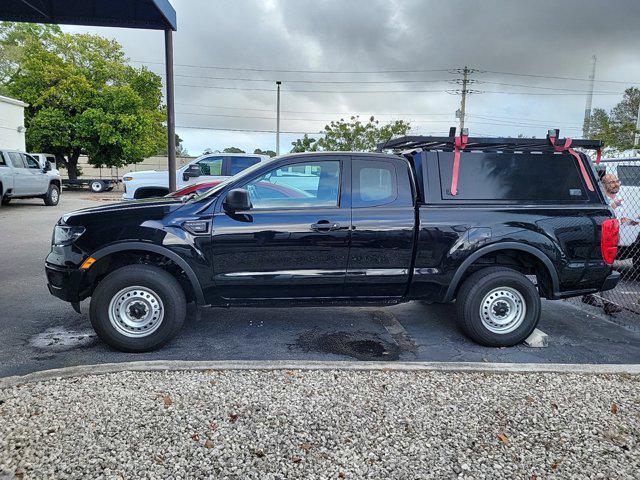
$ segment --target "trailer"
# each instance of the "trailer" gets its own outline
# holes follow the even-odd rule
[[[62,186],[65,188],[83,188],[88,187],[95,193],[99,193],[113,190],[121,181],[120,179],[110,178],[82,178],[78,179],[62,179]]]

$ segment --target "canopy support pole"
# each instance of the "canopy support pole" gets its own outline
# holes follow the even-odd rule
[[[165,56],[166,78],[167,125],[168,137],[168,161],[169,183],[169,191],[172,192],[176,191],[176,156],[175,133],[175,116],[174,93],[173,55],[173,50],[172,29],[165,29]]]

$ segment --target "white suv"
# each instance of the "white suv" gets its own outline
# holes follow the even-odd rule
[[[234,175],[257,163],[269,160],[271,158],[265,155],[247,154],[215,153],[202,155],[176,171],[176,184],[177,189],[183,188],[188,185],[216,180],[221,180]],[[127,173],[123,178],[124,190],[123,199],[129,200],[163,196],[169,193],[168,171],[161,171],[151,170]]]

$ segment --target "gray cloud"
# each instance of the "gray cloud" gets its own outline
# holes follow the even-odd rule
[[[177,125],[272,131],[276,125],[273,119],[219,117],[204,114],[274,117],[275,92],[211,89],[204,86],[223,86],[235,88],[275,88],[271,82],[219,81],[207,77],[283,80],[282,109],[306,113],[283,113],[283,130],[316,131],[337,115],[319,112],[401,113],[379,119],[409,118],[418,133],[443,132],[456,123],[454,116],[460,98],[444,91],[459,88],[446,81],[458,76],[447,72],[347,74],[286,73],[222,70],[187,67],[183,65],[246,67],[294,70],[343,71],[449,69],[465,65],[486,71],[525,73],[547,76],[588,77],[592,55],[598,55],[597,79],[640,80],[640,64],[637,43],[640,2],[632,0],[605,1],[587,0],[539,1],[478,0],[427,1],[423,0],[174,0],[179,22],[175,40],[176,73],[198,78],[176,77]],[[546,88],[585,90],[588,82],[477,72],[471,77],[477,81],[512,84],[474,83],[474,90],[512,92],[472,94],[468,101],[468,125],[472,133],[499,135],[544,135],[548,126],[560,126],[568,134],[579,137],[585,99],[581,92],[562,92]],[[215,148],[233,145],[249,148],[274,148],[274,135],[178,128],[193,154],[208,146]],[[120,41],[133,61],[163,62],[162,32],[88,28],[82,30],[114,37]],[[291,80],[390,81],[429,80],[423,83],[371,84],[294,84]],[[369,93],[296,93],[291,90],[435,90],[439,92]],[[595,95],[594,106],[609,108],[619,100],[619,95]],[[621,92],[626,84],[596,83],[596,92]],[[285,148],[296,135],[285,135],[282,142]],[[163,72],[162,64],[147,64],[154,71]],[[557,95],[522,95],[517,93],[553,93]],[[316,118],[322,122],[302,121],[295,118]]]

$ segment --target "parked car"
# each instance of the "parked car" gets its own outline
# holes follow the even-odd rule
[[[117,349],[136,352],[159,348],[182,328],[187,301],[201,306],[391,305],[411,300],[438,302],[456,301],[459,325],[470,338],[486,346],[512,346],[524,340],[539,323],[542,298],[561,299],[614,288],[620,275],[611,268],[616,252],[618,223],[596,183],[595,173],[585,155],[572,150],[557,154],[552,139],[472,139],[461,149],[452,137],[409,137],[386,143],[399,154],[367,153],[315,153],[287,155],[255,165],[198,196],[171,197],[90,208],[64,215],[55,227],[51,252],[45,260],[49,291],[79,309],[79,302],[91,296],[90,320],[100,338]],[[315,180],[306,184],[305,195],[272,198],[256,195],[261,185],[270,184],[300,190],[297,177],[301,171]],[[576,147],[597,148],[601,142],[573,141]]]
[[[625,217],[640,222],[640,158],[628,158],[603,159],[598,168],[604,172],[616,175],[621,183],[620,189],[616,197],[623,201],[615,210],[619,218]],[[617,259],[621,260],[632,258],[634,266],[640,266],[640,225],[630,222],[620,224],[620,235]]]
[[[42,168],[48,167],[53,174],[59,174],[59,173],[55,156],[56,155],[44,153],[28,153],[37,160]]]
[[[271,159],[265,155],[219,153],[204,155],[199,157],[177,170],[176,175],[177,188],[179,189],[192,184],[205,181],[223,180],[240,172],[252,165]],[[130,172],[122,177],[125,192],[122,199],[129,200],[164,196],[169,193],[168,171],[159,171],[151,170],[147,171]]]
[[[58,204],[61,190],[61,179],[57,170],[53,171],[47,161],[42,167],[37,159],[27,153],[8,150],[0,150],[0,197],[2,205],[8,205],[13,198],[42,198],[47,206],[54,206]]]
[[[254,186],[252,186],[253,190],[252,194],[259,198],[298,198],[309,197],[311,194],[298,188],[266,182],[260,182]],[[188,195],[201,195],[223,182],[221,180],[201,183],[188,186],[169,194],[170,197],[182,197]]]

